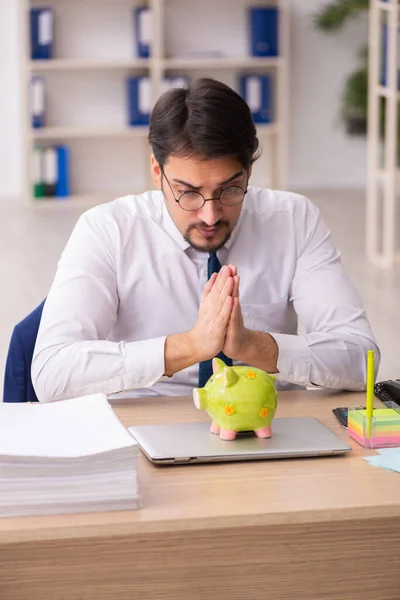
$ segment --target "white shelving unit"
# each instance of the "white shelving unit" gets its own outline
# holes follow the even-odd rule
[[[369,99],[368,114],[368,171],[366,225],[366,250],[368,260],[377,267],[389,269],[400,263],[399,239],[395,236],[398,226],[398,215],[400,172],[398,164],[398,128],[400,93],[398,88],[399,22],[399,0],[389,0],[385,1],[371,0],[369,12],[369,74],[368,95]],[[382,72],[384,63],[383,52],[383,37],[382,33],[384,23],[387,28],[386,59],[386,85],[382,86]],[[383,136],[380,127],[383,120]],[[382,110],[385,105],[384,120]]]
[[[136,138],[146,136],[148,132],[147,126],[125,127],[118,128],[99,126],[86,127],[80,126],[61,126],[57,127],[47,127],[31,130],[29,136],[31,140],[83,139],[104,138],[112,138]]]
[[[153,38],[152,55],[150,59],[134,58],[134,46],[133,8],[140,3],[133,0],[46,0],[46,5],[55,8],[55,58],[51,60],[30,60],[29,31],[29,7],[44,5],[38,0],[19,0],[22,49],[21,79],[22,89],[26,91],[22,107],[23,115],[25,199],[36,205],[43,203],[42,199],[32,199],[32,179],[30,165],[32,146],[67,142],[71,144],[73,201],[93,204],[112,199],[123,193],[140,193],[152,187],[149,164],[150,151],[147,140],[148,127],[128,127],[125,122],[124,97],[124,80],[129,74],[146,74],[151,78],[153,104],[160,95],[164,77],[171,74],[185,75],[192,79],[201,76],[210,76],[232,85],[235,75],[242,72],[272,73],[274,80],[274,123],[256,126],[264,153],[253,170],[259,175],[255,184],[284,189],[287,165],[288,97],[288,14],[285,0],[241,0],[233,5],[226,0],[215,0],[212,7],[224,2],[228,9],[227,22],[231,18],[230,11],[239,10],[243,22],[246,7],[256,4],[278,6],[280,10],[279,33],[280,57],[262,58],[233,54],[237,49],[236,39],[220,38],[220,44],[223,49],[227,40],[231,43],[231,54],[217,58],[178,58],[170,55],[168,45],[169,23],[177,22],[178,31],[182,24],[180,6],[188,9],[198,7],[198,3],[193,0],[149,0],[145,2],[153,11]],[[30,129],[28,84],[33,74],[42,74],[49,85],[48,110],[49,124],[41,129]],[[109,166],[105,157],[109,147],[118,180],[115,190],[98,182],[98,174],[104,176]],[[88,181],[89,157],[92,153],[103,160],[103,165],[93,164],[90,190]],[[82,28],[86,27],[87,41],[77,27],[77,9],[84,12]],[[119,157],[126,162],[123,178]],[[198,27],[195,20],[184,27]],[[202,50],[207,49],[209,43],[205,38]],[[91,24],[90,11],[96,14]],[[130,152],[133,161],[126,160]],[[100,93],[103,85],[105,99]],[[108,39],[100,42],[109,33]]]

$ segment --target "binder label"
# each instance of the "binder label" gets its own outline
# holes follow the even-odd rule
[[[261,83],[260,79],[257,77],[249,77],[247,81],[247,103],[252,113],[253,112],[258,112],[261,108],[261,100],[262,96]]]
[[[139,94],[138,101],[139,112],[143,114],[149,114],[151,111],[151,85],[150,78],[144,76],[139,82],[138,90]]]
[[[44,111],[44,84],[42,78],[34,78],[31,83],[31,111],[34,116],[39,116],[43,115]]]
[[[144,44],[150,45],[152,41],[152,13],[151,9],[147,9],[140,12],[139,27],[140,42]]]
[[[46,184],[50,184],[52,185],[56,183],[57,179],[57,156],[55,148],[47,148],[44,153],[44,169],[45,175],[44,179]]]
[[[43,10],[39,16],[38,25],[38,39],[40,45],[49,45],[52,41],[53,15],[51,10]]]

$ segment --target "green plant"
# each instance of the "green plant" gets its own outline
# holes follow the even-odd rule
[[[341,118],[345,125],[347,133],[351,135],[365,135],[367,131],[368,105],[368,45],[361,48],[359,55],[360,66],[347,77],[342,94],[340,112]],[[369,0],[333,0],[314,15],[314,24],[320,30],[330,33],[338,31],[349,19],[354,18],[369,8]],[[385,98],[380,98],[380,134],[383,139],[385,128],[386,104]],[[398,135],[397,152],[400,163],[400,118],[398,124]]]
[[[368,52],[365,46],[360,53],[360,66],[352,73],[346,79],[342,95],[341,102],[340,114],[343,121],[349,134],[366,134],[367,128],[368,84]],[[314,15],[314,23],[317,28],[328,33],[336,32],[341,29],[348,20],[356,17],[369,8],[369,0],[335,0],[325,6]]]
[[[318,11],[314,17],[314,22],[317,28],[329,32],[339,30],[349,18],[357,17],[358,13],[365,11],[369,8],[369,0],[336,0],[329,3],[319,11]]]

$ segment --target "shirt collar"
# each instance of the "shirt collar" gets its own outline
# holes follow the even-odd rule
[[[188,249],[190,245],[184,238],[177,228],[170,215],[166,207],[164,199],[163,201],[162,216],[162,221],[163,227],[168,234],[184,251]]]

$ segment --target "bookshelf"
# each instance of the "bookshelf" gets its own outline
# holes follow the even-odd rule
[[[21,48],[21,86],[23,91],[22,114],[24,149],[23,165],[25,202],[32,204],[49,203],[51,199],[35,199],[32,195],[31,149],[34,145],[43,146],[65,142],[71,148],[71,179],[73,194],[66,200],[75,203],[94,204],[112,199],[122,194],[139,193],[152,188],[149,164],[150,151],[147,140],[148,126],[127,126],[125,79],[132,75],[147,75],[150,79],[153,104],[162,92],[163,79],[168,76],[186,76],[190,79],[207,76],[219,79],[238,90],[237,75],[249,73],[270,74],[274,81],[273,123],[256,125],[264,153],[254,167],[253,185],[284,189],[287,165],[288,101],[288,11],[285,0],[237,0],[234,5],[228,0],[206,0],[201,6],[193,0],[88,0],[19,0]],[[257,4],[263,6],[279,6],[280,57],[253,57],[247,55],[246,10]],[[29,40],[29,9],[40,6],[53,7],[55,18],[54,58],[50,60],[31,60]],[[152,56],[148,59],[135,57],[134,8],[145,4],[152,9]],[[29,81],[34,74],[44,76],[46,89],[46,127],[32,130],[29,115]],[[225,52],[220,56],[189,58],[178,53],[190,50],[192,39],[200,38],[195,49],[206,50],[213,44],[207,9],[207,1],[215,14],[215,45]],[[117,184],[113,187],[110,180],[118,176]]]
[[[400,263],[400,241],[397,234],[399,216],[398,212],[400,187],[399,150],[399,105],[400,99],[398,54],[400,50],[399,31],[399,7],[398,0],[389,0],[385,1],[371,0],[369,11],[369,70],[368,93],[368,168],[366,224],[366,252],[368,260],[379,268],[390,269]],[[383,36],[385,27],[387,34]]]

